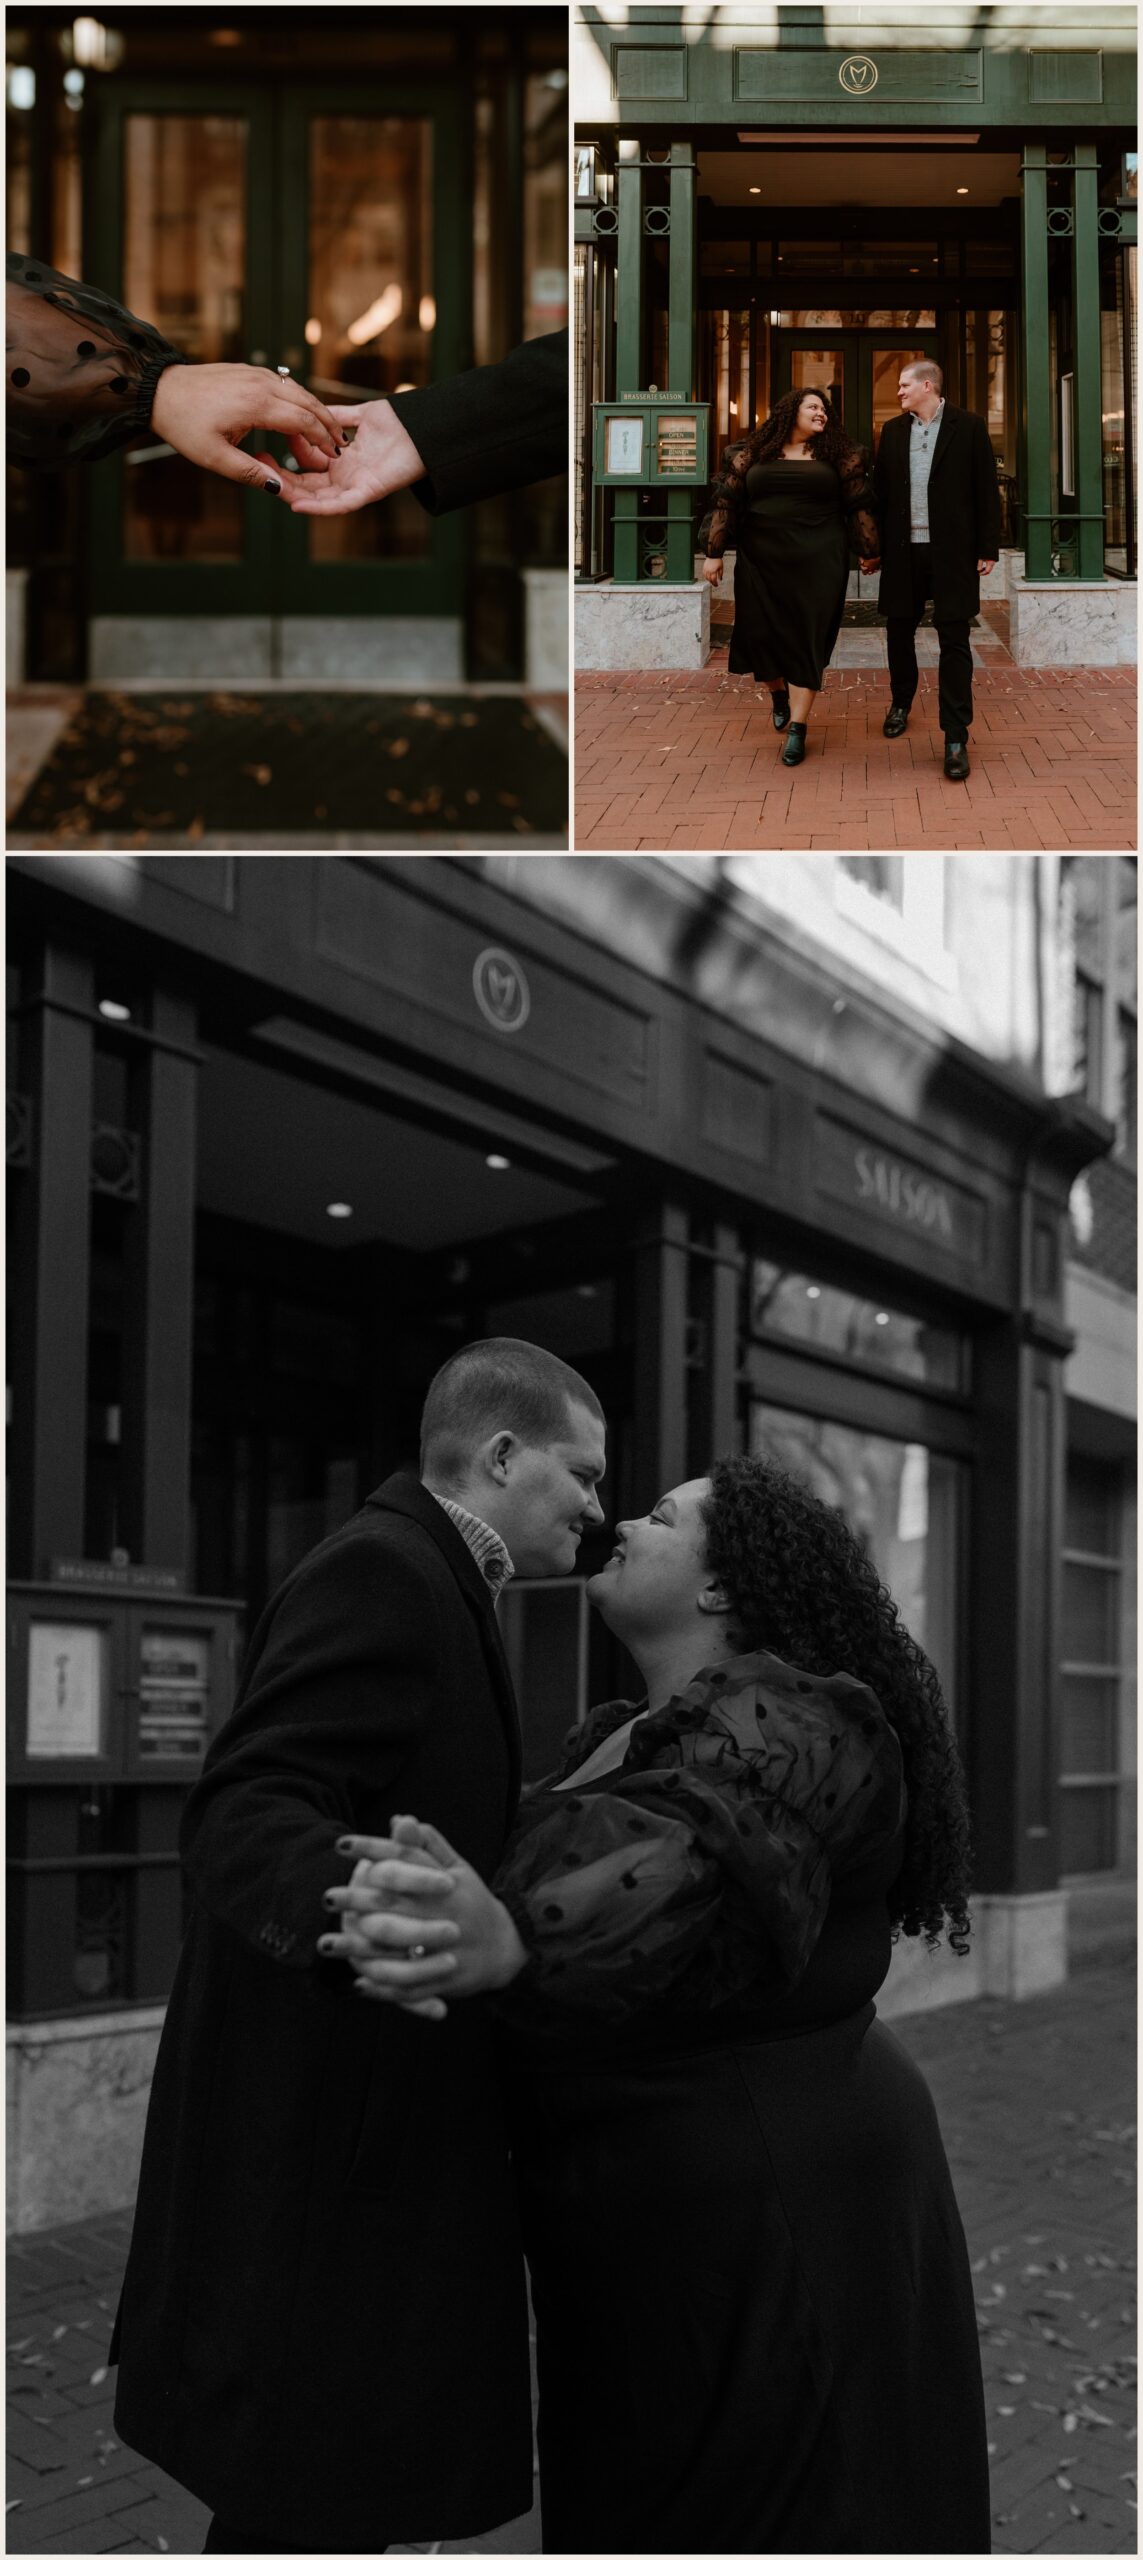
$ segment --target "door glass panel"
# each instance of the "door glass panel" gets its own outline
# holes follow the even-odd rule
[[[752,1452],[771,1459],[804,1479],[821,1499],[841,1511],[890,1590],[906,1628],[936,1667],[950,1716],[955,1715],[962,1464],[925,1446],[873,1434],[758,1402],[751,1406],[750,1445]]]
[[[790,353],[791,371],[791,388],[800,392],[814,390],[823,394],[838,420],[844,416],[844,359],[841,347],[836,345],[813,349],[793,348]]]
[[[241,118],[202,115],[134,114],[127,117],[124,159],[125,242],[123,296],[128,308],[153,323],[178,349],[196,361],[245,362],[246,122]],[[243,491],[175,454],[155,461],[127,461],[124,473],[124,542],[128,560],[177,561],[239,561],[243,552]]]
[[[804,1348],[923,1383],[958,1390],[966,1384],[966,1344],[958,1332],[810,1276],[756,1256],[750,1266],[750,1333],[757,1339],[776,1335]],[[873,857],[890,863],[899,857]]]
[[[929,354],[930,350],[918,344],[912,347],[883,347],[874,343],[870,349],[872,400],[871,430],[874,453],[879,443],[881,430],[888,419],[900,414],[897,386],[901,370]]]
[[[436,319],[432,217],[432,125],[427,118],[316,116],[310,126],[309,169],[310,238],[306,336],[308,382],[323,399],[353,404],[428,383],[432,373],[432,342]],[[431,547],[430,518],[408,491],[345,516],[307,519],[312,559],[319,561],[419,557]]]

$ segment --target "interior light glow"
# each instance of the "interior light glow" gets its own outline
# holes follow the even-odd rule
[[[420,300],[418,308],[419,330],[428,335],[434,330],[436,323],[436,300],[430,295],[423,295]]]
[[[485,1160],[487,1168],[498,1171],[510,1169],[510,1161],[505,1155],[493,1153],[486,1156]]]
[[[131,1019],[130,1008],[116,1000],[102,999],[98,1006],[99,1013],[107,1020],[115,1022],[125,1022]]]
[[[351,1205],[341,1201],[336,1201],[327,1205],[326,1215],[337,1220],[344,1220],[350,1218],[354,1213]]]
[[[820,1287],[815,1285],[807,1286],[806,1295],[809,1300],[816,1300],[820,1299],[822,1293]]]
[[[305,322],[304,335],[306,343],[313,346],[320,344],[323,332],[321,320],[312,316]]]
[[[351,346],[360,347],[381,334],[399,317],[403,304],[402,288],[398,283],[392,283],[386,287],[365,312],[348,326],[346,336]]]
[[[877,1326],[882,1327],[887,1326],[890,1321],[890,1315],[885,1311],[878,1311],[875,1315],[874,1321]]]

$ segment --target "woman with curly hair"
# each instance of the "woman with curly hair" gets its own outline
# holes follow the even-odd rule
[[[561,1771],[528,1798],[491,1891],[430,1827],[402,1819],[391,1842],[355,1841],[342,1935],[327,1950],[351,1956],[364,1992],[443,2017],[452,1998],[498,1992],[513,2093],[515,2158],[537,2323],[544,2551],[592,2553],[979,2553],[991,2548],[983,2395],[968,2257],[932,2101],[922,2076],[874,2010],[897,1931],[967,1948],[968,1830],[961,1776],[936,1677],[843,1519],[773,1463],[730,1457],[618,1527],[614,1554],[587,1591],[640,1668],[647,1699],[601,1706],[570,1738]]]
[[[867,462],[817,392],[791,390],[739,449],[716,489],[703,576],[715,587],[722,578],[722,556],[728,544],[735,549],[735,619],[729,654],[730,673],[750,673],[771,691],[775,729],[789,731],[781,761],[792,766],[804,760],[806,724],[840,628],[847,584],[851,532],[863,560],[875,567],[879,540],[866,487]]]

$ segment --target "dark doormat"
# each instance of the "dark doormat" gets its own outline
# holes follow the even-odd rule
[[[160,694],[88,693],[9,822],[10,835],[66,844],[92,841],[124,847],[172,838],[188,843],[221,838],[396,840],[444,835],[560,838],[568,824],[567,759],[525,701],[516,695],[474,694],[399,696],[371,693],[182,693],[176,686]]]

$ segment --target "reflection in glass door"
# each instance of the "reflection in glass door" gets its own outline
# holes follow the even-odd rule
[[[311,387],[325,400],[354,404],[425,384],[431,377],[436,314],[433,224],[433,134],[430,119],[320,114],[310,121],[308,144],[308,280],[304,362]],[[402,492],[383,509],[368,507],[341,518],[313,519],[308,528],[311,560],[422,558],[430,546],[431,520],[408,492]]]
[[[242,116],[129,114],[125,121],[123,299],[130,310],[153,323],[172,343],[198,363],[246,361],[248,123]],[[238,487],[172,453],[129,466],[125,472],[123,542],[126,559],[141,561],[241,561],[244,498]]]
[[[463,230],[460,93],[378,83],[376,99],[329,88],[284,89],[122,82],[101,94],[89,272],[196,361],[285,365],[328,398],[356,404],[460,370],[470,351],[471,244]],[[151,447],[108,467],[91,523],[92,589],[100,615],[268,617],[272,625],[307,615],[449,616],[458,628],[463,598],[463,528],[454,517],[434,521],[408,492],[340,519],[306,519],[164,452]],[[256,433],[247,449],[273,450],[267,435]]]

